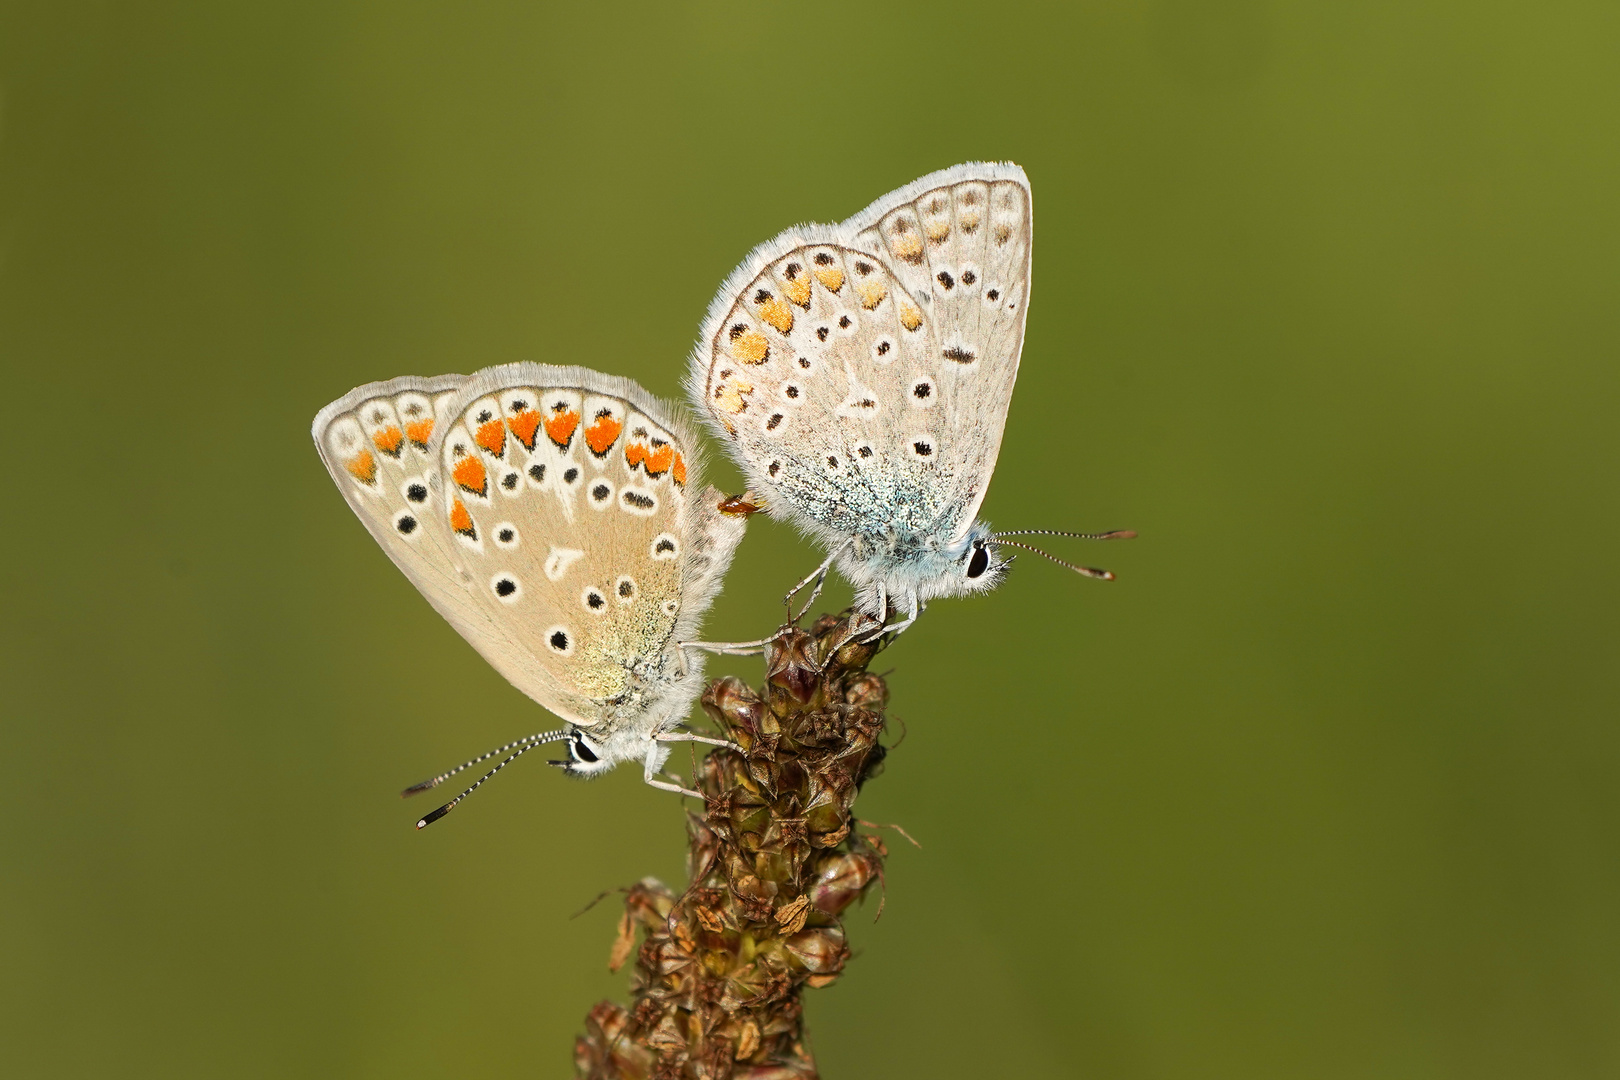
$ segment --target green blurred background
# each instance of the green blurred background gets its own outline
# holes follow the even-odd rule
[[[563,1076],[585,1011],[626,984],[605,971],[615,904],[569,919],[596,894],[650,874],[681,880],[682,807],[628,770],[583,786],[526,759],[445,823],[418,835],[400,786],[547,722],[432,613],[359,526],[323,472],[306,433],[315,410],[361,381],[528,359],[594,365],[673,396],[697,322],[719,281],[751,246],[799,219],[837,220],[919,174],[971,158],[1016,159],[1032,177],[1041,231],[1022,375],[987,513],[1001,527],[1139,528],[1135,544],[1055,548],[1120,573],[1108,586],[1027,559],[995,596],[939,604],[886,655],[905,740],[859,805],[866,818],[903,823],[926,847],[894,847],[885,915],[853,914],[857,961],[807,1008],[827,1077],[1609,1077],[1620,1073],[1620,645],[1616,416],[1620,401],[1620,9],[1612,3],[1312,3],[667,5],[617,9],[518,3],[0,4],[0,353],[11,415],[0,656],[5,825],[0,834],[0,1049],[7,1077]],[[784,586],[815,558],[786,528],[758,518],[708,627],[718,637],[768,632]],[[758,679],[755,659],[714,666]]]

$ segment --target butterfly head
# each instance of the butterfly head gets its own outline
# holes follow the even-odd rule
[[[551,762],[563,769],[570,777],[589,778],[604,772],[614,764],[608,757],[604,744],[590,738],[581,729],[573,728],[564,742],[569,756],[566,760]]]
[[[1135,531],[1121,530],[1104,533],[1081,533],[1053,530],[1022,530],[994,532],[982,521],[975,521],[961,540],[938,553],[943,564],[927,569],[925,582],[916,591],[924,601],[937,597],[965,596],[992,590],[1006,577],[1015,554],[1002,552],[1014,548],[1035,553],[1083,576],[1112,580],[1114,575],[1109,571],[1077,565],[1056,557],[1045,551],[1009,537],[1035,535],[1049,535],[1088,539],[1127,539],[1136,537]]]
[[[968,595],[990,591],[999,585],[1008,573],[1011,560],[1002,556],[987,524],[981,521],[975,521],[954,556],[950,570],[950,595]]]
[[[898,544],[893,534],[863,547],[857,539],[849,544],[851,556],[839,564],[851,579],[867,590],[874,603],[883,593],[896,598],[912,596],[924,604],[934,599],[972,595],[994,589],[1005,578],[1011,560],[1002,556],[987,524],[977,521],[956,541],[944,542],[914,536],[899,538]]]
[[[668,748],[642,734],[629,730],[624,730],[600,737],[574,726],[563,739],[568,752],[568,759],[551,761],[550,764],[561,768],[566,775],[579,779],[592,779],[626,760],[643,761],[649,753],[656,754],[661,758],[668,753]]]
[[[1138,534],[1133,530],[1118,530],[1101,533],[1085,533],[1057,530],[1018,530],[990,533],[986,530],[982,541],[988,546],[1017,548],[1037,554],[1080,575],[1103,580],[1115,580],[1111,571],[1078,565],[1059,558],[1041,549],[1022,542],[1006,539],[1013,536],[1043,535],[1095,540],[1134,539]],[[1003,568],[1012,558],[1008,557],[1002,564]],[[975,522],[974,529],[980,528],[982,523]]]

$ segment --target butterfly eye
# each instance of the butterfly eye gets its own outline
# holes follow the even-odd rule
[[[984,574],[989,564],[989,555],[987,549],[981,545],[976,545],[966,571],[967,577],[975,579]]]
[[[593,751],[581,735],[576,734],[572,744],[572,751],[577,760],[587,763],[596,763],[599,759],[598,755]]]

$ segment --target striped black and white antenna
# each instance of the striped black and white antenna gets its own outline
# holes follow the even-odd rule
[[[1012,536],[1056,536],[1079,539],[1098,540],[1134,539],[1138,534],[1133,530],[1117,530],[1099,533],[1085,533],[1055,530],[1009,530],[990,534],[986,539],[988,543],[1030,551],[1081,575],[1102,580],[1116,580],[1111,571],[1083,566],[1068,562],[1032,545],[1001,539]]]
[[[401,797],[406,798],[434,788],[446,780],[474,766],[513,749],[517,749],[455,798],[420,819],[415,827],[421,829],[445,816],[471,794],[513,760],[535,747],[564,739],[568,736],[568,729],[538,733],[493,749],[446,772],[407,788],[401,792]]]

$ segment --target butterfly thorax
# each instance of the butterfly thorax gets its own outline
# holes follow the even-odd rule
[[[1005,574],[1005,563],[998,559],[975,564],[974,553],[988,541],[989,526],[978,520],[954,539],[943,539],[940,530],[917,532],[890,527],[880,532],[868,530],[853,535],[837,565],[859,591],[858,605],[863,611],[873,608],[869,600],[882,592],[897,603],[912,597],[920,604],[939,597],[960,596],[993,589]]]
[[[957,545],[942,542],[935,534],[891,527],[878,532],[863,530],[852,535],[849,554],[854,561],[873,564],[880,567],[887,565],[923,566],[942,561],[949,562]]]
[[[699,674],[678,665],[674,642],[692,639],[743,531],[742,521],[719,514],[720,493],[700,485],[693,437],[666,406],[631,382],[579,368],[518,364],[488,369],[473,377],[403,378],[357,388],[319,413],[311,430],[328,470],[361,520],[439,612],[516,687],[594,740],[597,771],[621,760],[661,761],[654,736],[681,722],[700,688]]]
[[[811,533],[838,556],[839,569],[862,591],[861,610],[899,602],[907,612],[930,598],[980,591],[993,585],[1005,563],[992,559],[972,523],[994,470],[1021,354],[1030,283],[1031,204],[1027,177],[1012,164],[969,163],[918,179],[838,225],[794,227],[755,249],[724,283],[702,327],[687,387],[772,513]]]
[[[611,699],[585,703],[572,723],[572,729],[588,737],[589,756],[582,758],[576,750],[565,766],[570,777],[590,779],[625,761],[641,761],[650,777],[661,767],[669,752],[668,744],[657,741],[657,737],[678,727],[685,720],[690,704],[702,686],[703,672],[702,657],[694,657],[683,675],[674,644],[650,653],[645,657],[622,663],[625,680],[623,693]]]
[[[648,730],[660,730],[679,722],[680,717],[666,717],[676,705],[690,700],[682,695],[692,674],[681,675],[674,646],[671,642],[664,647],[651,649],[646,654],[612,657],[602,666],[614,669],[614,691],[611,695],[591,699],[576,723],[605,734],[633,725]]]

